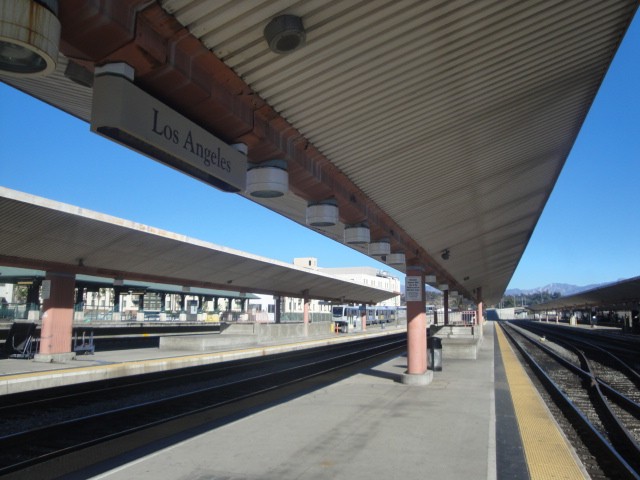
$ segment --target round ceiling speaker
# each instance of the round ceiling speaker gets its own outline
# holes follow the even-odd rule
[[[306,38],[306,33],[301,18],[294,15],[285,14],[273,18],[266,26],[264,30],[264,36],[271,50],[278,54],[284,54],[292,52],[304,45]]]

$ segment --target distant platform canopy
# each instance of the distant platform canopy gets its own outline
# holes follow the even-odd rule
[[[233,290],[238,293],[258,293],[296,297],[302,297],[306,294],[311,298],[342,302],[369,303],[373,304],[400,294],[355,283],[326,274],[206,242],[134,222],[0,187],[0,215],[4,225],[0,232],[0,265],[67,273],[120,280],[147,282],[180,286],[181,290],[187,286],[194,295],[197,288],[208,290]]]
[[[530,307],[531,310],[538,311],[552,310],[574,308],[607,308],[614,309],[637,308],[640,303],[640,276],[638,276],[572,295],[556,299],[552,301],[536,305]]]
[[[151,293],[172,294],[239,299],[258,299],[258,296],[250,293],[194,287],[186,289],[182,286],[169,284],[124,279],[115,286],[113,278],[77,274],[76,279],[76,288],[110,288],[117,287],[125,291],[129,291],[133,293]],[[35,281],[45,279],[47,271],[41,270],[0,266],[0,283],[20,285],[29,285]]]

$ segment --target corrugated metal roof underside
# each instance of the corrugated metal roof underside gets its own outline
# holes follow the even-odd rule
[[[0,187],[0,216],[3,227],[0,231],[0,261],[14,260],[42,264],[44,269],[55,269],[56,265],[66,266],[76,273],[104,276],[117,274],[119,278],[156,281],[164,283],[222,289],[233,288],[243,292],[271,293],[299,297],[307,290],[311,298],[368,303],[376,303],[398,294],[344,280],[333,276],[234,250],[144,225]]]
[[[452,256],[442,266],[470,291],[479,286],[488,304],[498,300],[512,276],[607,69],[639,2],[632,0],[589,2],[574,0],[511,2],[496,1],[322,0],[239,0],[212,2],[208,0],[160,0],[164,9],[173,15],[313,143],[365,193],[439,262],[442,249],[449,248]],[[2,79],[88,122],[92,90],[73,83],[63,76],[66,60],[62,57],[56,73],[44,79]],[[270,53],[261,33],[269,20],[282,12],[302,16],[307,32],[307,46],[287,56]],[[290,195],[278,200],[259,202],[304,225],[304,201]],[[341,227],[321,231],[341,242]]]
[[[306,2],[167,0],[161,4],[313,143],[434,257],[447,247],[452,257],[443,266],[470,290],[481,285],[486,300],[495,300],[501,296],[519,261],[615,51],[635,9],[635,2],[532,1],[524,2],[482,1],[340,1],[310,0]],[[281,12],[302,16],[307,32],[307,46],[287,56],[270,53],[261,33],[268,20]]]

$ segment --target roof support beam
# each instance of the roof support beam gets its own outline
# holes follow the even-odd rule
[[[91,4],[81,0],[61,2],[59,17],[63,26],[61,50],[66,56],[92,71],[97,66],[112,62],[126,62],[135,68],[137,84],[149,93],[229,143],[244,143],[248,145],[250,162],[258,163],[275,158],[287,158],[289,165],[290,188],[294,194],[308,201],[317,201],[332,197],[337,200],[342,223],[349,224],[367,221],[374,237],[388,237],[393,250],[402,250],[408,260],[415,259],[467,297],[471,294],[398,224],[371,200],[300,133],[253,91],[248,85],[184,28],[175,18],[164,11],[157,3],[144,0],[132,0]],[[68,28],[69,25],[82,25],[82,28]]]

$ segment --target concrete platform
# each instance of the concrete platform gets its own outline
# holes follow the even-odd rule
[[[272,343],[284,343],[322,338],[335,338],[331,323],[318,323],[306,325],[300,323],[286,324],[274,324],[238,323],[225,326],[220,334],[200,335],[164,336],[160,338],[159,346],[161,350],[210,351],[225,347],[262,345]],[[373,329],[369,333],[377,331]]]
[[[225,335],[196,335],[167,337],[162,348],[151,348],[98,352],[92,355],[78,355],[73,359],[63,363],[38,362],[24,359],[0,359],[0,395],[8,394],[72,384],[168,370],[281,353],[355,340],[364,336],[382,336],[406,331],[406,327],[400,326],[347,334],[326,333],[307,338],[280,338],[276,340],[263,340],[258,342],[254,335],[231,334]]]
[[[464,326],[439,326],[434,329],[436,337],[441,338],[442,348],[442,358],[447,360],[454,359],[463,359],[476,360],[480,346],[483,340],[483,335],[481,335],[478,327]]]
[[[495,423],[493,365],[493,324],[486,327],[486,337],[475,361],[456,359],[445,361],[442,372],[433,372],[433,381],[427,386],[409,386],[397,382],[406,369],[406,357],[400,356],[341,381],[164,449],[142,459],[111,470],[94,478],[114,480],[154,480],[166,478],[229,479],[404,479],[496,479]]]
[[[407,480],[428,478],[449,480],[462,479],[530,478],[531,462],[541,456],[528,453],[523,443],[519,423],[528,410],[514,411],[510,382],[505,375],[501,350],[494,334],[495,324],[490,322],[484,326],[483,342],[479,343],[476,360],[444,358],[442,371],[432,372],[432,381],[427,385],[405,385],[400,380],[406,369],[406,356],[400,356],[363,370],[352,376],[250,414],[132,461],[116,459],[101,466],[98,473],[81,472],[64,478],[72,479],[85,478],[117,480],[195,479],[398,479]],[[127,351],[128,364],[171,363],[214,353],[167,358],[171,352],[155,350],[154,354],[164,358],[148,358],[151,352]],[[546,470],[550,475],[535,478],[579,478],[575,477],[558,477],[552,463]],[[42,376],[56,376],[62,372],[30,372]],[[273,346],[277,348],[302,348],[302,344]],[[123,352],[105,352],[99,361],[106,361],[105,356]],[[348,341],[353,335],[340,335],[340,341]],[[542,413],[532,420],[538,424]],[[496,416],[496,399],[500,408]],[[100,368],[97,363],[88,369]]]

